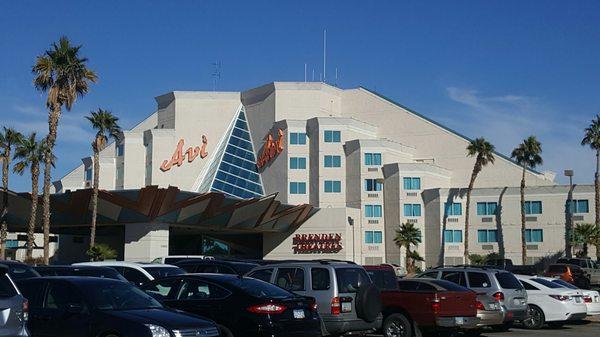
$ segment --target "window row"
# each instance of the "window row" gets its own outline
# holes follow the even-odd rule
[[[340,143],[341,141],[341,131],[335,130],[325,130],[324,133],[324,142],[329,143]]]
[[[382,232],[380,231],[365,231],[365,243],[368,244],[381,244],[382,242]]]
[[[333,180],[325,180],[324,183],[324,192],[327,193],[341,193],[341,181]]]
[[[341,156],[337,155],[325,155],[324,158],[324,167],[328,168],[332,168],[334,167],[338,168],[341,167]]]
[[[497,202],[478,202],[477,205],[477,215],[496,215],[497,211]]]
[[[381,153],[365,153],[364,156],[364,162],[366,166],[381,166],[382,164],[382,157]]]
[[[404,190],[420,190],[421,188],[421,179],[418,177],[404,177],[403,180],[403,184]]]
[[[589,207],[588,200],[571,200],[570,211],[572,213],[589,213]]]
[[[290,157],[290,169],[306,169],[306,158],[304,157]]]
[[[382,205],[365,205],[365,217],[370,218],[378,218],[382,217]]]
[[[382,191],[383,189],[383,182],[382,182],[378,179],[365,179],[365,191],[371,192],[374,191]]]
[[[477,239],[478,243],[493,243],[498,242],[498,230],[491,230],[483,229],[481,230],[477,230]],[[459,243],[463,242],[463,230],[444,230],[444,241],[447,243]],[[526,242],[531,243],[539,243],[543,242],[543,229],[526,229],[525,236]]]
[[[404,216],[409,217],[416,217],[421,216],[421,205],[419,204],[404,204],[403,207],[404,212]]]

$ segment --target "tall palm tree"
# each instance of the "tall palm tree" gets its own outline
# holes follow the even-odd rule
[[[581,146],[589,145],[592,150],[595,150],[596,154],[595,188],[595,225],[600,227],[600,115],[596,115],[596,117],[591,121],[589,126],[585,129],[584,133],[584,137],[581,142]]]
[[[2,210],[0,216],[1,225],[0,226],[0,259],[5,259],[6,248],[5,246],[7,234],[7,224],[6,217],[8,213],[8,209],[9,205],[8,198],[9,168],[11,161],[11,151],[19,142],[22,136],[21,134],[12,128],[3,127],[0,133],[0,149],[1,151],[0,156],[2,160],[2,171],[3,197],[3,201]]]
[[[475,157],[475,161],[467,191],[465,221],[464,246],[464,257],[465,263],[469,263],[469,222],[471,194],[476,178],[485,165],[492,164],[495,162],[494,151],[495,147],[489,142],[482,137],[480,137],[470,142],[466,149],[467,151],[467,156],[471,157]]]
[[[403,246],[406,248],[405,265],[408,273],[412,272],[411,256],[410,245],[418,246],[418,244],[422,242],[422,237],[421,230],[412,223],[403,223],[396,231],[396,235],[394,239],[395,244],[401,249]]]
[[[30,217],[27,230],[27,242],[26,259],[32,259],[36,219],[37,215],[39,182],[39,176],[40,172],[39,167],[40,163],[44,161],[44,157],[48,152],[46,148],[47,144],[45,139],[37,140],[35,132],[26,137],[24,137],[18,145],[15,150],[14,160],[17,160],[13,168],[14,172],[22,175],[28,166],[31,174],[31,196],[32,200],[30,212]]]
[[[45,51],[43,55],[38,56],[32,70],[35,75],[34,84],[38,90],[47,94],[46,105],[48,109],[48,116],[49,132],[46,138],[48,155],[44,158],[43,216],[44,246],[44,264],[49,262],[50,195],[52,154],[57,137],[57,129],[63,106],[70,111],[77,97],[83,97],[88,93],[90,84],[97,81],[97,75],[86,67],[87,59],[78,55],[82,46],[73,46],[66,37],[61,37],[58,43],[53,43],[49,50]]]
[[[595,241],[600,234],[600,228],[593,224],[585,223],[583,224],[577,224],[574,229],[574,241],[582,244],[583,248],[582,253],[583,257],[588,257],[588,245],[592,244],[593,245]]]
[[[526,223],[525,200],[524,192],[525,188],[525,177],[527,169],[533,169],[537,166],[542,164],[543,160],[541,156],[542,150],[541,143],[537,140],[535,136],[529,136],[511,152],[511,156],[518,164],[522,166],[522,175],[520,187],[521,224],[521,239],[522,263],[526,264],[527,251],[526,248]]]
[[[97,204],[99,185],[99,175],[100,171],[99,158],[99,153],[106,147],[109,137],[118,141],[122,130],[118,124],[118,118],[109,111],[101,109],[96,110],[98,111],[92,111],[90,116],[86,116],[92,125],[93,129],[97,130],[95,138],[92,144],[93,154],[93,173],[94,179],[93,184],[92,207],[91,233],[90,236],[90,248],[94,247],[95,243],[96,229]]]

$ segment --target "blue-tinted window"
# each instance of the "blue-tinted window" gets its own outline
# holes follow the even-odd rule
[[[85,180],[90,181],[93,179],[93,174],[92,167],[87,167],[85,171]]]
[[[543,242],[543,230],[541,229],[527,229],[526,228],[525,233],[526,242],[535,243],[539,243]]]
[[[460,243],[463,241],[462,236],[462,230],[445,230],[444,233],[444,239],[445,243]]]
[[[341,191],[341,181],[324,180],[324,191],[327,193],[340,193]]]
[[[421,188],[421,179],[418,177],[404,177],[403,180],[404,189],[407,190],[420,190]]]
[[[124,154],[124,144],[121,143],[116,146],[116,152],[117,156],[123,156]]]
[[[290,169],[306,169],[306,158],[304,157],[290,157]]]
[[[411,217],[421,216],[421,205],[419,204],[404,204],[404,216]]]
[[[380,231],[366,231],[365,234],[365,243],[368,244],[381,244],[382,242],[382,232]]]
[[[328,143],[337,143],[341,142],[341,131],[331,130],[325,130],[324,133],[324,141]]]
[[[305,145],[306,143],[306,133],[301,133],[294,132],[290,133],[290,144],[293,145]]]
[[[486,243],[497,242],[497,230],[478,230],[478,242],[482,243]]]
[[[290,194],[306,194],[306,183],[304,182],[290,182],[289,186],[290,192]]]
[[[370,218],[377,218],[382,217],[382,206],[380,205],[365,205],[365,217]]]
[[[377,179],[365,179],[365,191],[382,191],[383,187],[383,183]]]
[[[324,167],[328,168],[335,167],[341,167],[341,156],[337,155],[325,155],[324,158]]]
[[[447,216],[458,216],[462,215],[462,204],[460,203],[445,203],[446,207],[445,211]]]
[[[497,203],[495,202],[478,202],[477,205],[477,215],[495,215],[497,210]]]
[[[570,211],[573,213],[589,213],[589,205],[588,200],[571,200],[571,204]]]
[[[542,202],[540,201],[526,201],[524,206],[525,208],[525,213],[528,214],[542,214]]]
[[[365,153],[364,156],[365,165],[368,166],[381,166],[382,160],[382,158],[381,153]]]

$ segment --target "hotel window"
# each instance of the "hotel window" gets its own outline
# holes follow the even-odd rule
[[[293,132],[291,133],[290,134],[290,145],[305,145],[306,143],[306,133],[301,133]]]
[[[478,235],[478,242],[481,243],[487,243],[498,242],[497,237],[497,230],[479,230],[477,231]]]
[[[446,216],[458,216],[462,215],[462,204],[460,203],[446,203],[445,205],[446,207],[445,208]]]
[[[341,167],[341,156],[337,155],[325,155],[324,158],[324,167],[328,168],[337,167]]]
[[[341,191],[341,181],[337,181],[325,180],[324,183],[324,189],[326,193],[340,193]]]
[[[382,242],[382,232],[380,231],[366,231],[365,234],[365,243],[368,244],[381,244]]]
[[[341,131],[327,130],[325,130],[324,133],[324,141],[327,143],[340,143],[341,141]]]
[[[290,182],[290,194],[306,194],[306,183],[304,182]]]
[[[116,152],[117,156],[123,156],[124,154],[124,144],[121,143],[116,146]]]
[[[477,205],[477,215],[496,215],[497,209],[497,203],[495,202],[478,202]]]
[[[418,177],[405,177],[403,178],[404,188],[406,190],[420,190],[421,188],[421,179]]]
[[[462,230],[445,230],[444,233],[444,242],[447,243],[461,243],[463,242],[462,233],[463,235]]]
[[[368,192],[375,191],[382,191],[383,187],[383,183],[381,182],[377,179],[365,179],[365,191],[370,191]]]
[[[543,230],[541,229],[526,229],[525,232],[525,238],[526,242],[533,243],[539,243],[543,242]]]
[[[380,205],[365,205],[365,217],[370,218],[378,218],[382,217],[382,206]]]
[[[588,200],[571,200],[571,204],[570,211],[573,213],[589,213],[589,207]]]
[[[93,173],[91,165],[90,167],[85,168],[85,180],[87,181],[91,181],[93,178]]]
[[[365,153],[365,165],[370,166],[381,166],[382,161],[382,157],[381,153]]]
[[[290,169],[306,169],[306,158],[304,157],[290,157]]]
[[[542,202],[540,201],[526,201],[524,206],[525,208],[525,213],[529,215],[530,214],[542,214]]]
[[[404,204],[404,216],[411,217],[416,217],[421,216],[421,205],[419,204]]]

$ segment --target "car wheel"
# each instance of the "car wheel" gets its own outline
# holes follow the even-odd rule
[[[525,328],[530,329],[538,329],[542,328],[545,322],[545,317],[543,311],[539,307],[532,305],[528,305],[528,317],[522,321]]]
[[[563,322],[548,322],[547,324],[552,328],[561,328],[566,324]]]
[[[218,325],[219,331],[220,329],[221,335],[223,337],[234,337],[233,333],[226,327],[221,325]]]
[[[388,315],[384,321],[382,330],[385,337],[412,337],[412,327],[411,323],[408,318],[404,315],[399,313]]]

